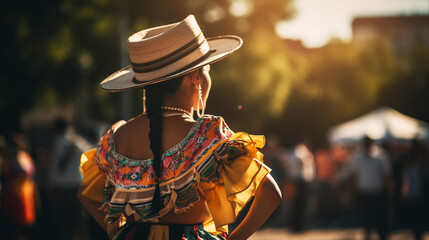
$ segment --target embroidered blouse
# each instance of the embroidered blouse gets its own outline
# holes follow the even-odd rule
[[[162,216],[172,210],[176,213],[188,211],[194,204],[200,200],[200,195],[204,196],[213,219],[203,224],[206,230],[213,233],[227,232],[227,225],[234,222],[239,213],[254,194],[259,184],[270,171],[268,167],[262,163],[263,155],[256,149],[263,147],[265,140],[263,136],[250,135],[242,132],[234,133],[226,124],[222,117],[206,115],[197,120],[186,137],[179,143],[164,153],[161,158],[162,169],[160,178],[161,210],[154,215],[151,210],[151,203],[155,188],[155,173],[153,167],[153,159],[137,160],[128,158],[116,152],[113,135],[118,128],[126,122],[120,121],[113,125],[100,140],[96,148],[83,154],[81,160],[81,170],[84,189],[82,194],[92,200],[102,203],[101,209],[107,210],[106,221],[110,223],[117,221],[124,215],[133,216],[136,221],[157,221]]]

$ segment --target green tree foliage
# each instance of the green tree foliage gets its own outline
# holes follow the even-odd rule
[[[429,122],[429,112],[427,109],[427,104],[429,100],[429,44],[417,41],[416,41],[401,59],[394,75],[389,82],[383,92],[381,98],[382,103],[393,107],[399,111],[425,121]]]
[[[333,41],[323,48],[313,50],[305,56],[304,64],[305,74],[302,79],[294,84],[288,106],[284,115],[269,127],[271,132],[281,132],[283,136],[287,137],[286,142],[291,144],[302,139],[313,140],[319,142],[323,141],[327,130],[332,126],[375,108],[380,104],[380,94],[389,83],[395,74],[396,68],[396,60],[392,51],[384,42],[376,40],[362,47],[351,43],[343,43],[339,41]]]
[[[268,113],[280,111],[287,98],[288,86],[286,75],[290,74],[280,66],[288,61],[277,51],[283,47],[274,31],[276,21],[286,19],[291,15],[290,0],[240,1],[249,7],[247,12],[239,16],[229,9],[239,1],[233,0],[210,1],[196,0],[174,1],[161,0],[157,1],[115,1],[109,0],[75,1],[69,0],[36,2],[26,0],[10,4],[2,10],[2,25],[7,37],[3,49],[5,59],[7,59],[5,71],[0,73],[1,85],[1,116],[8,116],[3,126],[13,124],[19,129],[19,119],[23,111],[37,106],[50,107],[72,105],[80,115],[85,104],[89,117],[109,121],[119,118],[119,94],[104,93],[98,89],[98,83],[109,74],[121,67],[120,58],[121,43],[132,33],[145,28],[178,21],[190,14],[195,14],[207,37],[225,34],[237,34],[243,36],[246,43],[242,51],[230,62],[214,66],[213,75],[219,76],[218,83],[213,85],[214,96],[227,91],[230,99],[244,96],[243,104],[246,108],[259,101],[263,101]],[[279,93],[272,93],[274,101],[259,92],[271,84],[279,87]],[[135,101],[135,112],[139,112],[141,108],[138,91],[134,91]],[[231,92],[226,83],[234,77],[237,91]],[[262,78],[264,82],[261,89],[257,89],[257,78]],[[213,105],[213,111],[222,112],[220,107]],[[249,92],[245,90],[250,84],[254,87]],[[252,59],[251,63],[245,65],[246,58]],[[241,71],[236,71],[237,67],[242,67]]]
[[[223,0],[219,1],[195,0],[188,0],[180,2],[173,2],[164,0],[149,4],[147,2],[135,1],[131,3],[131,16],[137,16],[130,22],[143,23],[140,27],[154,26],[174,22],[185,17],[189,14],[194,14],[199,22],[206,37],[232,34],[241,36],[244,41],[243,47],[233,55],[222,61],[213,64],[212,69],[213,86],[208,104],[208,112],[223,115],[234,129],[249,129],[255,131],[262,131],[264,122],[270,117],[278,116],[282,113],[287,101],[292,82],[297,78],[297,71],[290,62],[297,61],[284,54],[285,49],[282,40],[275,34],[275,25],[278,21],[290,18],[293,13],[290,0],[268,0],[264,1],[248,0]],[[167,6],[162,12],[155,10],[160,6]],[[252,114],[259,113],[257,118]],[[239,10],[234,10],[237,5]]]
[[[9,3],[7,8],[2,8],[1,21],[5,41],[2,45],[2,51],[5,62],[4,72],[0,73],[1,85],[1,95],[0,110],[3,117],[2,132],[19,129],[19,118],[23,111],[37,105],[50,106],[57,106],[65,103],[78,101],[80,96],[82,71],[86,71],[90,80],[99,81],[99,78],[91,78],[101,70],[112,69],[117,61],[116,52],[106,51],[117,42],[114,32],[115,21],[113,13],[112,1],[105,0],[89,1],[73,1],[69,0],[36,2],[23,0]],[[88,64],[93,59],[97,59],[92,66],[85,66],[89,69],[83,69],[81,62],[82,56]]]
[[[323,48],[302,52],[297,52],[286,47],[284,42],[275,33],[275,24],[281,20],[287,20],[293,16],[292,0],[185,0],[181,1],[159,0],[155,1],[69,0],[35,2],[26,0],[9,3],[7,8],[1,8],[1,24],[3,32],[2,50],[4,65],[0,74],[0,112],[2,119],[0,134],[18,129],[22,111],[38,106],[42,107],[73,105],[78,116],[86,111],[90,118],[111,122],[120,118],[120,94],[106,93],[98,89],[98,83],[107,76],[126,64],[120,58],[127,36],[141,29],[179,21],[191,13],[195,15],[207,37],[229,34],[240,35],[244,41],[243,47],[236,53],[212,66],[213,86],[207,112],[224,116],[233,129],[254,132],[279,134],[286,143],[293,143],[306,136],[321,141],[329,127],[383,105],[389,105],[405,113],[429,122],[429,114],[424,105],[428,102],[429,74],[429,51],[427,44],[417,42],[399,61],[390,47],[380,40],[375,40],[363,46],[334,40]],[[141,112],[140,91],[132,91],[135,113]]]
[[[235,129],[249,129],[255,131],[262,131],[268,119],[278,117],[283,113],[290,95],[290,90],[294,82],[297,82],[303,75],[299,58],[293,58],[285,53],[287,52],[282,41],[279,39],[264,37],[263,31],[254,31],[255,36],[249,37],[240,51],[223,62],[215,65],[215,67],[221,70],[212,75],[215,80],[214,85],[212,102],[209,102],[209,107],[220,113],[229,119],[231,119]],[[228,68],[227,66],[237,66],[234,68]]]

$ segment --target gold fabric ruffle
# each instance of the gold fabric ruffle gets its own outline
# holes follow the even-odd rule
[[[215,235],[221,232],[228,232],[227,225],[233,223],[241,211],[254,195],[259,185],[265,177],[272,170],[263,164],[263,154],[258,151],[258,148],[262,148],[265,144],[265,140],[264,136],[250,135],[246,133],[240,132],[234,134],[231,138],[223,140],[217,143],[207,152],[204,155],[193,168],[197,167],[205,161],[219,161],[221,177],[217,182],[208,182],[200,181],[200,175],[196,170],[194,180],[201,195],[205,197],[208,206],[213,219],[208,219],[203,225],[205,230]],[[83,178],[82,184],[84,187],[82,195],[94,201],[100,202],[100,206],[104,202],[103,194],[106,181],[110,181],[106,177],[98,168],[96,162],[96,148],[82,154],[80,171],[81,171]],[[227,154],[213,158],[212,152],[227,144],[233,145],[238,143],[245,148],[245,154],[231,157]],[[177,197],[174,193],[170,199],[170,201],[162,211],[167,212],[174,208]],[[128,208],[127,214],[137,216],[137,214],[130,213]],[[130,191],[129,193],[123,192],[120,194],[134,194]],[[180,212],[177,208],[174,212]]]

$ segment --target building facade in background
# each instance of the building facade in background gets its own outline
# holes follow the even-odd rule
[[[354,19],[352,23],[353,37],[353,41],[358,44],[364,44],[374,39],[381,39],[385,41],[394,49],[395,53],[401,56],[411,48],[415,44],[420,44],[429,45],[429,15],[416,15],[414,16],[385,16],[363,17],[358,17]]]

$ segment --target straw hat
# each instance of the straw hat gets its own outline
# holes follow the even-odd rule
[[[131,65],[120,70],[112,74],[100,83],[100,88],[107,91],[120,91],[144,86],[160,82],[180,76],[219,60],[229,55],[242,46],[242,39],[236,36],[229,35],[210,38],[205,38],[194,16],[190,15],[182,21],[177,23],[147,29],[137,32],[128,38],[128,49],[131,62]]]

